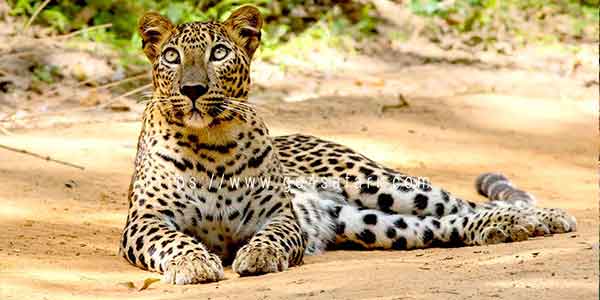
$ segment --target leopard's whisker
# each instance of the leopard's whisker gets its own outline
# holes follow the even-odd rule
[[[229,110],[237,113],[245,117],[246,115],[247,117],[248,112],[240,110],[236,108],[230,107],[225,107]]]

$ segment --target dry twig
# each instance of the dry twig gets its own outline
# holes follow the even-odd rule
[[[68,162],[55,159],[51,158],[50,156],[46,156],[35,153],[22,149],[20,149],[0,144],[0,148],[2,148],[6,150],[24,154],[38,158],[45,160],[50,161],[67,166],[82,170],[86,169],[82,166],[78,165]]]
[[[0,127],[0,133],[4,135],[9,135],[11,134],[10,131],[9,131],[5,128],[1,126]]]
[[[70,109],[62,110],[51,112],[38,113],[34,115],[30,115],[21,117],[17,119],[11,117],[7,117],[3,119],[0,119],[0,123],[5,123],[17,121],[29,120],[38,118],[43,117],[57,115],[63,115],[69,113],[91,111],[98,109],[103,109],[123,98],[139,93],[149,88],[151,88],[152,84],[147,84],[137,88],[115,97],[106,102],[105,102],[93,107],[78,107]]]
[[[143,91],[152,87],[152,84],[147,84],[132,90],[113,98],[106,102],[99,105],[99,107],[104,108],[110,105],[123,98],[139,93]]]
[[[104,24],[83,28],[66,34],[53,37],[50,37],[50,39],[56,39],[60,40],[64,39],[68,39],[77,35],[83,33],[90,31],[113,27],[112,26],[112,23],[106,23],[108,24]]]
[[[11,39],[6,49],[9,49],[9,51],[0,52],[0,56],[3,60],[31,55],[39,55],[45,52],[52,51],[54,47],[65,41],[82,33],[112,27],[112,23],[105,24],[84,28],[73,32],[62,35],[37,38],[25,37],[21,36]],[[19,45],[19,49],[28,49],[33,48],[36,50],[23,50],[15,52],[15,45]],[[41,43],[46,47],[39,47]]]
[[[146,71],[145,73],[128,77],[120,80],[107,83],[103,85],[95,86],[89,90],[93,92],[98,90],[105,89],[125,83],[145,78],[150,76]],[[74,89],[93,83],[96,79],[89,79],[84,81],[79,82],[69,87],[69,88]],[[64,88],[63,86],[56,86],[43,93],[46,95],[50,95],[55,93]]]
[[[102,85],[93,88],[93,90],[105,89],[125,83],[132,81],[139,80],[137,79],[149,78],[150,76],[146,71],[142,74],[136,75],[125,78],[124,79],[112,82]]]
[[[45,7],[50,1],[51,0],[45,0],[35,11],[28,21],[25,25],[23,31],[24,32],[26,32],[29,28],[33,22],[39,14]]]

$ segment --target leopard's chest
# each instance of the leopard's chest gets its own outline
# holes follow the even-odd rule
[[[179,190],[185,200],[178,200],[186,206],[180,208],[176,220],[178,227],[187,234],[195,237],[214,253],[226,260],[233,258],[237,249],[247,242],[268,220],[266,214],[274,201],[278,201],[275,191],[279,191],[280,187],[275,188],[266,183],[258,185],[240,177],[240,183],[234,183],[224,180],[217,180],[211,183],[204,183],[194,182],[194,177],[184,177],[179,180],[188,183]]]

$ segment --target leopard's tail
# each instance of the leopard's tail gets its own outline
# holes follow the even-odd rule
[[[478,193],[488,198],[491,202],[500,203],[506,203],[511,205],[520,206],[524,205],[529,206],[535,205],[536,201],[535,197],[529,193],[517,188],[505,175],[498,173],[484,173],[477,177],[475,185]]]

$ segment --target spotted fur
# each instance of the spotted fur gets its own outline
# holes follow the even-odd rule
[[[236,10],[226,22],[196,22],[176,26],[159,14],[147,13],[138,24],[144,51],[153,66],[154,95],[145,108],[129,195],[129,212],[120,243],[120,254],[131,263],[143,269],[163,273],[165,281],[178,284],[217,281],[223,279],[223,265],[231,263],[234,271],[244,276],[281,271],[302,263],[304,254],[318,254],[329,248],[389,249],[411,249],[438,246],[480,245],[523,240],[531,236],[575,230],[575,219],[562,210],[535,208],[532,195],[515,188],[502,174],[485,174],[477,180],[477,190],[492,201],[481,204],[463,200],[430,183],[383,166],[342,145],[305,135],[271,137],[265,124],[247,100],[251,59],[259,43],[262,18],[256,8],[246,6]]]

